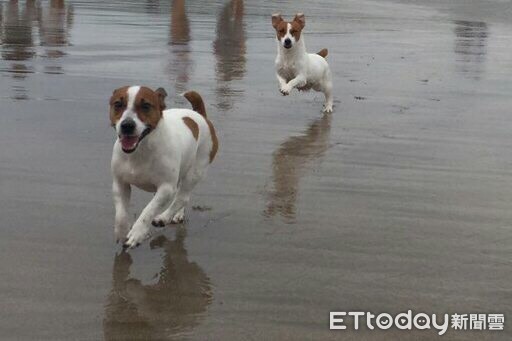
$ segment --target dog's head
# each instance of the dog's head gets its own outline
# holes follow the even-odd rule
[[[277,39],[284,48],[289,49],[293,48],[295,45],[295,43],[299,41],[302,31],[305,26],[305,17],[303,13],[297,13],[293,21],[289,22],[285,21],[282,17],[281,14],[277,13],[272,15],[272,25],[276,31],[276,35]]]
[[[167,94],[165,90],[161,88],[154,91],[147,87],[135,86],[125,86],[114,90],[110,100],[110,118],[112,126],[115,128],[117,134],[123,151],[129,153],[135,151],[142,139],[155,129],[161,118],[165,107],[165,98]]]

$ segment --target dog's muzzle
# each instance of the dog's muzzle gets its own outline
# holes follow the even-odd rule
[[[150,133],[152,129],[150,126],[146,126],[143,132],[139,135],[134,134],[136,126],[135,125],[133,129],[130,124],[131,123],[123,124],[126,122],[122,122],[120,126],[119,142],[120,142],[123,152],[127,153],[131,153],[135,151],[142,140]]]
[[[292,44],[291,39],[287,38],[284,41],[284,47],[288,49],[292,47]]]

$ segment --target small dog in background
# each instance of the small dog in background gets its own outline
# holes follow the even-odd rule
[[[323,49],[315,54],[307,53],[304,40],[303,30],[305,26],[305,16],[301,13],[296,14],[295,18],[290,22],[285,21],[279,13],[272,15],[272,25],[276,31],[277,45],[277,56],[275,61],[277,77],[279,82],[280,90],[283,95],[288,95],[293,88],[303,91],[313,89],[324,93],[325,97],[324,112],[328,113],[332,112],[333,101],[332,94],[332,80],[329,66],[325,59],[328,53],[328,49]]]
[[[133,248],[149,236],[151,226],[163,226],[170,223],[181,223],[184,219],[184,210],[189,201],[191,191],[204,176],[209,165],[214,159],[218,149],[218,142],[213,124],[208,120],[202,98],[198,93],[191,91],[183,94],[191,104],[193,109],[165,109],[166,92],[161,88],[154,91],[147,87],[135,86],[125,86],[114,91],[110,101],[110,119],[118,137],[114,145],[111,165],[113,176],[113,196],[115,208],[115,235],[117,242],[122,241],[125,247]],[[131,190],[131,185],[155,194],[132,226],[130,222],[129,205]]]

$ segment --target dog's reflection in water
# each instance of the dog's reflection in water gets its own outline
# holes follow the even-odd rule
[[[311,123],[302,135],[290,137],[284,142],[280,146],[273,154],[273,190],[267,196],[267,204],[263,215],[268,216],[280,215],[289,222],[294,222],[296,214],[296,205],[299,189],[299,185],[301,178],[305,176],[310,168],[323,156],[329,147],[329,142],[332,114],[325,114]]]
[[[201,322],[202,316],[213,299],[209,279],[202,269],[196,263],[188,261],[187,252],[184,247],[185,229],[178,229],[175,240],[170,240],[163,236],[157,237],[150,242],[151,249],[163,249],[163,264],[158,275],[158,279],[155,284],[147,285],[142,284],[140,280],[130,277],[130,267],[132,263],[132,259],[129,253],[123,252],[117,255],[114,260],[112,289],[108,296],[105,308],[104,335],[106,340],[126,340],[130,339],[153,340],[171,339],[185,335]]]

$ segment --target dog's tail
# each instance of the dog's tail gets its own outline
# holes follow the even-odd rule
[[[197,112],[205,118],[207,117],[204,103],[201,96],[197,92],[193,91],[189,91],[183,94],[183,96],[191,103],[192,107],[193,110]]]
[[[324,58],[326,58],[326,57],[328,54],[328,50],[329,49],[325,48],[316,53],[319,55]]]
[[[212,141],[212,146],[210,151],[209,158],[210,164],[215,157],[218,150],[218,139],[213,125],[211,121],[207,117],[204,103],[201,97],[198,92],[192,91],[187,92],[182,95],[191,103],[193,110],[197,112],[204,117],[205,120],[208,125]]]

